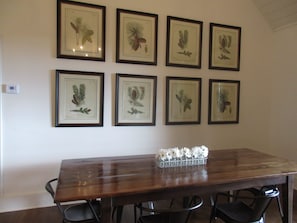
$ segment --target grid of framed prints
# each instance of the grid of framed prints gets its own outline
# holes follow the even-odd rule
[[[85,3],[68,0],[57,0],[57,58],[85,60],[100,61],[104,62],[106,49],[105,43],[106,6]],[[56,69],[55,127],[80,127],[103,126],[104,72],[93,72],[62,70]],[[122,63],[150,65],[157,65],[158,38],[158,15],[150,13],[117,8],[116,13],[116,42],[115,63]],[[114,126],[155,126],[156,120],[157,76],[148,75],[115,73],[115,101]],[[167,16],[166,51],[166,67],[180,67],[196,69],[201,69],[202,51],[203,22],[196,20],[171,16]],[[201,123],[201,97],[202,79],[198,77],[172,76],[166,76],[165,125],[185,125]],[[208,68],[216,70],[240,71],[241,27],[215,23],[209,23],[209,49]],[[240,80],[209,79],[208,106],[208,124],[239,124]]]

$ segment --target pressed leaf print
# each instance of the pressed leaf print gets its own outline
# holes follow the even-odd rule
[[[145,52],[147,52],[147,46],[145,43],[147,42],[145,38],[143,36],[143,26],[138,23],[131,22],[127,24],[127,30],[129,42],[129,44],[134,51],[136,51],[141,48],[142,48],[142,44],[145,44]]]
[[[192,55],[192,52],[188,50],[187,51],[188,38],[189,34],[188,36],[188,30],[183,30],[185,31],[179,30],[179,39],[178,43],[177,43],[179,47],[182,50],[178,52],[178,54],[182,54],[189,57]]]
[[[219,89],[217,93],[217,101],[219,112],[224,113],[226,110],[229,111],[230,114],[232,111],[231,107],[231,103],[228,98],[228,91],[223,89]]]
[[[230,54],[231,54],[230,50],[229,50],[231,46],[232,38],[230,35],[220,35],[219,38],[219,49],[221,53],[221,55],[217,57],[222,60],[230,60]]]
[[[128,94],[129,100],[128,98],[129,103],[131,106],[130,110],[127,112],[132,115],[135,114],[143,113],[144,112],[140,110],[142,106],[143,108],[144,106],[142,102],[141,102],[144,98],[145,92],[145,88],[143,87],[133,86],[128,88]]]
[[[83,46],[87,41],[91,43],[93,42],[92,40],[92,36],[94,33],[94,31],[88,28],[87,24],[85,24],[82,22],[82,18],[78,17],[72,22],[70,22],[71,27],[72,27],[75,32],[76,38],[76,42],[77,46]]]
[[[184,93],[184,90],[180,90],[176,95],[176,99],[177,99],[180,105],[180,109],[181,111],[179,112],[185,112],[188,110],[186,109],[191,110],[192,99]]]
[[[75,104],[78,108],[79,109],[70,110],[74,112],[79,112],[85,114],[90,114],[88,113],[92,110],[89,108],[83,108],[82,105],[86,102],[84,101],[85,97],[85,93],[86,89],[85,84],[80,84],[78,88],[77,84],[72,86],[73,90],[73,94],[72,103]]]

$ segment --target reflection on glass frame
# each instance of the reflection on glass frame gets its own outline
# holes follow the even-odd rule
[[[210,23],[209,58],[209,69],[225,70],[238,71],[240,70],[240,59],[241,37],[241,27],[232,26],[224,25],[220,24]]]
[[[84,3],[65,0],[58,0],[57,15],[57,58],[63,58],[87,60],[105,61],[105,13],[106,9],[105,6]]]
[[[56,70],[56,114],[55,127],[76,127],[99,126],[103,126],[103,105],[104,83],[104,73],[60,70]]]
[[[156,95],[157,77],[155,76],[140,75],[120,74],[116,74],[116,94],[115,117],[115,126],[150,126],[155,125],[156,113]]]
[[[116,62],[123,63],[132,63],[137,64],[156,65],[157,63],[157,49],[158,15],[121,9],[117,9],[117,21],[116,44]]]
[[[240,81],[234,80],[223,80],[209,79],[209,105],[208,124],[228,124],[239,123],[239,110],[240,88]]]
[[[199,21],[168,16],[167,19],[167,31],[166,54],[166,65],[169,66],[183,67],[196,68],[201,68],[202,41],[202,36],[203,22]]]
[[[166,125],[171,125],[194,124],[200,124],[201,110],[201,82],[202,82],[201,78],[181,77],[166,77]]]

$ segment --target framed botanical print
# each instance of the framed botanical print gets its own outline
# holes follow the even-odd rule
[[[209,105],[208,124],[230,124],[239,123],[239,111],[240,89],[240,81],[234,80],[225,80],[209,79]]]
[[[116,76],[116,94],[115,117],[115,126],[150,126],[155,125],[156,113],[156,97],[157,77],[155,76],[142,75],[122,74],[117,73]]]
[[[104,73],[90,72],[75,71],[61,70],[56,70],[56,114],[55,127],[80,127],[103,126],[103,105],[104,83]]]
[[[196,68],[201,68],[202,39],[203,22],[187,19],[168,16],[167,19],[167,31],[166,54],[166,65],[169,66],[183,67]]]
[[[66,0],[58,0],[57,11],[57,58],[64,58],[73,59],[90,60],[105,61],[105,13],[106,9],[105,6],[84,3]]]
[[[121,9],[117,9],[117,17],[116,40],[116,62],[121,63],[132,63],[136,64],[157,65],[157,45],[158,23],[158,15],[154,14]]]
[[[166,125],[171,125],[194,124],[200,124],[201,110],[201,82],[202,82],[201,78],[183,77],[166,77]]]
[[[238,71],[240,70],[240,59],[241,37],[241,27],[232,26],[213,23],[210,23],[209,58],[209,69],[225,70]]]

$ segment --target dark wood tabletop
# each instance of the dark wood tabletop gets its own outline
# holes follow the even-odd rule
[[[155,155],[144,155],[90,158],[63,160],[61,165],[55,200],[61,202],[88,199],[101,198],[109,216],[110,206],[120,205],[160,198],[166,198],[178,195],[195,194],[206,193],[239,189],[255,186],[269,185],[273,184],[282,185],[285,216],[286,222],[292,222],[292,215],[291,210],[293,194],[293,174],[297,174],[297,164],[292,161],[270,155],[250,149],[226,149],[222,150],[210,150],[208,160],[206,165],[182,167],[162,168],[158,167],[155,160]],[[109,222],[110,218],[105,216],[102,222]]]

